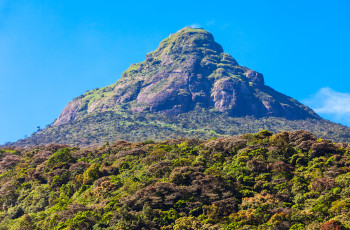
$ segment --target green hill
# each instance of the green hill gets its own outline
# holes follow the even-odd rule
[[[285,132],[273,135],[267,131],[257,133],[202,141],[198,139],[181,139],[159,142],[149,141],[134,143],[119,141],[94,148],[81,148],[58,145],[37,146],[25,149],[9,147],[0,149],[0,229],[164,229],[293,229],[350,229],[350,149],[348,145],[315,138],[311,133],[303,131]]]

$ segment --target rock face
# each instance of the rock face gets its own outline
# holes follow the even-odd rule
[[[115,84],[99,89],[92,90],[76,98],[68,104],[54,124],[60,125],[74,120],[87,113],[111,110],[120,110],[124,109],[139,112],[147,111],[152,112],[162,111],[166,113],[175,114],[187,112],[198,106],[209,109],[215,109],[233,116],[243,116],[250,115],[258,118],[272,116],[290,119],[320,118],[312,110],[293,99],[280,93],[265,85],[263,75],[238,64],[236,60],[228,54],[223,52],[223,48],[215,42],[212,34],[202,29],[184,28],[162,41],[156,50],[146,55],[146,60],[140,63],[131,65],[129,69],[124,72],[121,77]]]

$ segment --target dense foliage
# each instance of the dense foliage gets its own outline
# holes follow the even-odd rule
[[[161,142],[147,141],[136,143],[121,141],[95,148],[76,148],[60,145],[37,146],[29,149],[0,148],[0,229],[205,229],[350,229],[350,146],[321,139],[316,139],[311,133],[304,131],[284,132],[274,135],[266,130],[258,133],[201,141],[197,139],[180,139]]]
[[[350,142],[350,128],[322,119],[291,120],[275,117],[258,118],[250,117],[232,117],[217,111],[198,108],[193,111],[176,115],[160,113],[134,113],[126,111],[108,111],[101,113],[92,113],[79,119],[60,126],[51,125],[39,132],[33,134],[29,137],[8,145],[22,147],[44,144],[56,143],[82,147],[90,145],[103,145],[106,141],[113,142],[120,139],[134,142],[138,141],[153,140],[160,141],[178,137],[209,139],[213,137],[225,137],[250,133],[254,133],[260,130],[269,130],[275,133],[285,131],[301,130],[300,129],[311,131],[319,138],[326,138],[338,142]]]

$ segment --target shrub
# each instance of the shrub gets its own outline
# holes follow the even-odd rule
[[[83,177],[83,184],[92,184],[94,180],[98,179],[99,177],[99,172],[100,164],[95,164],[97,163],[93,164],[84,172]]]
[[[320,230],[341,230],[343,229],[340,222],[332,220],[327,222],[326,222],[321,225]]]
[[[60,149],[53,154],[48,160],[47,162],[47,166],[51,168],[56,167],[60,167],[61,165],[74,162],[75,160],[72,155],[69,149],[70,148],[62,148],[64,149]]]

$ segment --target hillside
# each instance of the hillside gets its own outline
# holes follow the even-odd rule
[[[155,229],[292,229],[350,229],[350,147],[346,144],[337,144],[330,141],[315,138],[311,133],[303,131],[285,132],[273,135],[267,131],[204,141],[196,139],[181,139],[158,142],[150,141],[134,143],[119,141],[96,148],[78,148],[61,145],[38,146],[28,149],[0,148],[0,229]]]
[[[134,142],[145,141],[150,139],[158,141],[181,137],[188,138],[198,138],[203,140],[207,140],[213,137],[225,137],[268,129],[275,133],[286,131],[300,130],[301,129],[310,131],[320,138],[332,139],[338,142],[350,142],[350,128],[322,119],[289,120],[284,118],[276,117],[255,118],[251,116],[245,117],[232,117],[226,114],[216,111],[209,111],[205,109],[195,109],[195,110],[177,115],[173,115],[165,114],[160,112],[154,113],[143,112],[139,113],[124,111],[125,112],[107,111],[85,115],[74,121],[58,126],[52,125],[37,133],[33,133],[30,137],[20,140],[9,145],[20,147],[26,147],[53,143],[60,144],[67,144],[73,146],[97,146],[118,140],[126,140]]]

